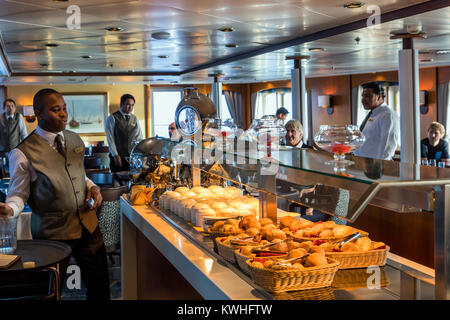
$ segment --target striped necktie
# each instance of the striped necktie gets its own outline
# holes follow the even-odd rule
[[[56,134],[55,141],[56,147],[58,152],[65,157],[66,157],[66,154],[64,146],[62,139],[62,136],[58,134],[57,136]]]

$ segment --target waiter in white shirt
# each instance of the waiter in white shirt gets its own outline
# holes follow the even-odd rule
[[[126,159],[129,157],[132,150],[132,143],[143,139],[142,132],[137,117],[133,114],[135,99],[131,94],[125,94],[121,96],[120,103],[120,110],[108,116],[105,126],[105,130],[110,152],[110,168],[112,172],[125,171],[129,171],[129,161]]]
[[[13,149],[22,141],[28,136],[27,131],[23,117],[20,113],[16,112],[16,102],[12,99],[6,99],[3,104],[4,112],[0,114],[0,153],[7,156],[9,152]]]
[[[87,289],[86,295],[89,300],[110,300],[108,267],[103,239],[98,223],[96,212],[102,201],[99,187],[86,177],[84,166],[84,143],[76,133],[65,129],[68,116],[63,95],[52,89],[42,89],[34,96],[33,106],[38,122],[37,129],[32,133],[10,153],[10,166],[11,178],[6,203],[0,203],[0,216],[17,216],[23,209],[26,201],[32,209],[31,222],[31,232],[34,239],[45,239],[66,242],[72,249],[72,254],[81,270],[81,278]],[[61,274],[65,275],[66,265],[61,267]],[[87,205],[92,197],[91,206]]]
[[[366,110],[370,110],[360,127],[365,137],[365,142],[358,150],[354,151],[354,155],[362,157],[373,158],[385,160],[391,160],[397,148],[399,140],[399,131],[400,125],[398,115],[384,103],[384,90],[382,86],[376,83],[370,83],[363,86],[362,99],[363,106]]]

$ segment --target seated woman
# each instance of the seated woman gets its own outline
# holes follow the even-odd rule
[[[421,156],[422,160],[436,159],[436,162],[444,161],[446,165],[450,165],[449,149],[448,142],[442,139],[445,135],[445,129],[443,125],[437,122],[432,122],[428,129],[428,137],[421,140]]]
[[[288,146],[300,148],[312,148],[312,147],[302,142],[303,134],[303,127],[299,121],[297,120],[291,119],[293,120],[288,121],[285,126],[286,132],[286,145]]]

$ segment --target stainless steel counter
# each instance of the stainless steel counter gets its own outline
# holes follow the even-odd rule
[[[158,208],[150,206],[131,206],[125,199],[121,198],[121,211],[122,295],[124,299],[158,299],[158,291],[152,281],[145,281],[147,272],[155,276],[154,271],[147,267],[152,256],[146,257],[147,251],[138,250],[143,239],[151,243],[202,298],[223,300],[284,299],[294,300],[311,299],[326,299],[349,300],[361,299],[378,300],[416,299],[434,299],[434,270],[412,262],[390,253],[385,267],[369,269],[338,270],[331,288],[326,288],[271,294],[254,284],[250,277],[241,272],[238,266],[226,261],[213,250],[213,243],[211,239],[195,229],[188,223],[174,214],[160,211]],[[185,298],[180,294],[177,298]]]

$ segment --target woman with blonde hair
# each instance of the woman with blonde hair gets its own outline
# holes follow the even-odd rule
[[[421,156],[422,160],[431,160],[435,159],[437,163],[438,162],[445,162],[446,165],[450,165],[449,149],[448,142],[443,139],[445,135],[445,128],[441,123],[437,122],[433,122],[429,125],[428,132],[428,137],[421,140]]]

